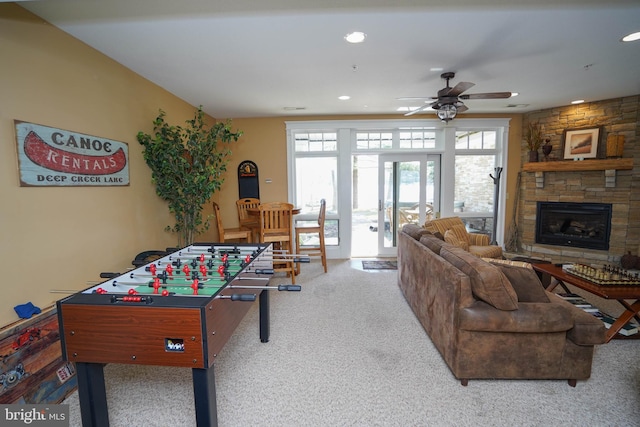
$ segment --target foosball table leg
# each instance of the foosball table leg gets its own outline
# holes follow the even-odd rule
[[[192,368],[192,373],[194,393],[194,398],[196,418],[196,427],[217,427],[217,408],[215,383],[214,364],[207,369],[197,368]]]
[[[270,329],[269,296],[269,291],[266,289],[261,291],[259,299],[259,310],[260,332],[260,339],[263,344],[269,341]]]
[[[76,362],[76,372],[78,384],[78,393],[81,412],[82,425],[85,427],[108,427],[109,423],[108,410],[105,386],[103,364],[95,363]]]

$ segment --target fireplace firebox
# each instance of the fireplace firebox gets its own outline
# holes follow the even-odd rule
[[[600,250],[608,250],[611,227],[612,204],[590,203],[546,202],[537,202],[537,209],[535,242],[542,244],[576,247]]]

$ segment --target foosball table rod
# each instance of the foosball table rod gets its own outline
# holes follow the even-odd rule
[[[267,290],[290,291],[301,291],[301,285],[289,285],[281,284],[277,286],[255,286],[247,285],[249,286],[241,285],[231,285],[227,286],[227,289],[248,289]]]
[[[270,260],[273,262],[282,261],[302,263],[310,263],[310,256],[306,255],[302,256],[298,254],[288,254],[284,253],[282,254],[275,254],[271,257],[264,259],[266,260]]]

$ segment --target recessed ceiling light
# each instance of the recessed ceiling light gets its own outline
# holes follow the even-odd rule
[[[570,103],[572,104],[580,104],[586,102],[582,99],[578,99],[580,100],[575,100]]]
[[[429,69],[431,70],[429,71],[434,72],[442,72],[444,69],[440,67],[433,67]]]
[[[629,34],[621,39],[621,41],[626,42],[635,41],[640,39],[640,32],[637,32]]]
[[[339,96],[338,99],[341,100],[349,100],[351,97],[347,95],[341,95],[343,96]]]
[[[519,95],[519,93],[517,92],[511,92],[511,97],[514,97]]]
[[[361,43],[365,40],[366,36],[366,34],[362,32],[356,31],[357,32],[352,32],[347,34],[344,38],[344,39],[350,43]]]

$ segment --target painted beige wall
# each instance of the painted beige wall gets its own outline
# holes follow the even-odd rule
[[[0,3],[0,142],[0,185],[3,202],[0,211],[0,244],[2,280],[1,284],[0,325],[17,320],[13,306],[30,301],[43,308],[66,295],[49,293],[55,289],[84,289],[90,280],[97,280],[100,271],[122,271],[129,266],[134,255],[143,250],[175,246],[175,238],[161,230],[172,221],[165,204],[156,196],[149,169],[142,158],[141,147],[135,138],[138,131],[151,132],[153,120],[161,106],[177,124],[193,117],[193,107],[12,3]],[[14,123],[14,119],[55,127],[124,142],[129,145],[130,187],[20,187]]]
[[[19,319],[12,307],[30,301],[43,309],[66,295],[50,292],[57,289],[78,290],[86,288],[88,281],[96,281],[101,271],[122,271],[130,267],[133,256],[143,250],[162,249],[176,244],[176,238],[162,230],[174,222],[165,205],[157,196],[135,135],[139,131],[150,132],[159,107],[167,112],[167,120],[173,124],[182,124],[193,116],[195,108],[13,3],[0,3],[0,170],[0,187],[3,201],[0,207],[0,253],[3,276],[1,283],[0,326]],[[130,187],[20,187],[15,135],[14,120],[21,120],[129,143]],[[235,204],[238,194],[236,171],[241,160],[253,160],[259,165],[261,198],[266,201],[287,199],[286,144],[285,120],[398,119],[395,115],[383,116],[318,116],[234,119],[232,127],[245,133],[234,147],[223,190],[213,196],[221,205],[225,226],[237,226]],[[509,163],[515,165],[515,171],[508,170],[509,188],[515,188],[515,178],[520,163],[521,115],[511,115]],[[217,232],[212,228],[197,239],[203,241],[217,241]],[[211,214],[211,206],[205,206],[205,214]],[[263,182],[271,177],[271,185]]]

